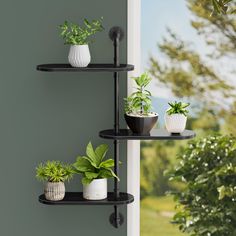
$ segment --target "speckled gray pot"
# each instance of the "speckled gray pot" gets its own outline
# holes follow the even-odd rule
[[[55,201],[59,201],[63,199],[65,195],[65,187],[64,182],[57,182],[55,183],[51,182],[47,182],[45,185],[44,191],[45,197],[48,200]]]

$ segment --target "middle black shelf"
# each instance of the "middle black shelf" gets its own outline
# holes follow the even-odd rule
[[[99,136],[102,138],[106,139],[121,140],[179,140],[190,139],[196,136],[195,132],[191,130],[186,130],[180,134],[172,134],[168,133],[165,129],[154,129],[150,132],[151,133],[146,135],[140,134],[136,134],[132,133],[132,131],[128,129],[120,129],[118,134],[112,129],[107,129],[109,130],[104,130],[99,132]]]

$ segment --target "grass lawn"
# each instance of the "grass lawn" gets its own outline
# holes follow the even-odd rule
[[[150,197],[143,199],[141,203],[141,236],[183,236],[187,234],[180,233],[177,226],[170,223],[171,219],[171,215],[173,215],[174,211],[174,207],[175,205],[172,198],[170,197]]]

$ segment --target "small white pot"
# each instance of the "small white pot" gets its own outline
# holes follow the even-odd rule
[[[45,185],[44,190],[45,198],[48,200],[55,201],[59,201],[63,199],[65,195],[65,184],[62,182],[57,182],[55,183],[51,182],[47,182]]]
[[[92,181],[89,185],[83,185],[83,197],[88,200],[99,200],[106,199],[107,197],[107,179],[105,178],[103,179],[96,179]]]
[[[185,115],[181,114],[175,114],[169,115],[166,113],[164,118],[165,120],[165,124],[166,128],[169,133],[181,133],[185,130],[186,126],[187,118]]]
[[[89,49],[88,45],[71,45],[70,48],[68,57],[69,63],[70,63],[72,67],[87,67],[91,60],[90,52]]]

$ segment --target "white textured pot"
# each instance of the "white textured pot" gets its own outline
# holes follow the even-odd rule
[[[48,200],[54,201],[58,201],[63,199],[65,195],[65,184],[62,182],[57,182],[55,183],[51,182],[47,182],[45,185],[44,191],[45,197]]]
[[[69,63],[70,63],[72,67],[87,67],[91,60],[90,52],[89,49],[88,45],[71,45],[70,48],[68,57]]]
[[[187,118],[185,115],[181,114],[175,114],[169,115],[166,113],[164,118],[165,120],[165,124],[166,128],[169,133],[181,133],[185,130],[186,126]]]
[[[107,197],[107,179],[103,178],[105,179],[96,179],[92,181],[89,185],[83,185],[83,197],[88,200],[99,200],[106,199]]]

